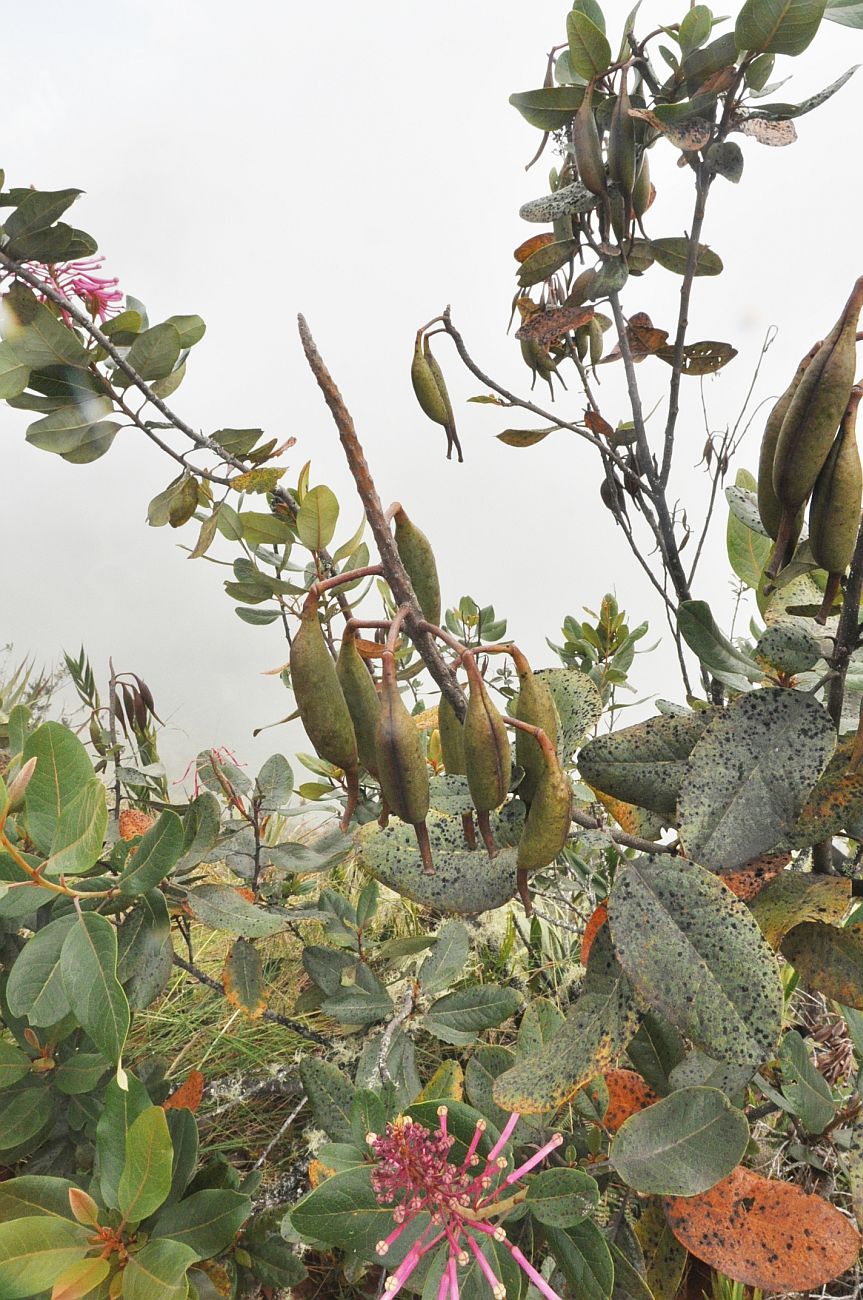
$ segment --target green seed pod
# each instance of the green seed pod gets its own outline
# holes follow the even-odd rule
[[[464,660],[469,680],[469,697],[463,727],[463,739],[466,774],[472,801],[479,813],[487,813],[501,805],[507,797],[511,776],[511,753],[506,727],[501,715],[492,702],[472,655],[467,655]]]
[[[857,407],[863,394],[863,388],[854,388],[838,434],[815,484],[810,505],[809,522],[810,542],[813,558],[829,575],[823,605],[818,617],[818,622],[825,622],[837,593],[841,579],[852,559],[859,527],[863,494],[863,474],[856,436]]]
[[[544,771],[531,804],[517,850],[517,867],[519,872],[533,872],[550,865],[562,850],[566,842],[571,822],[571,786],[553,751],[540,748],[535,739],[528,735],[537,750],[542,754]]]
[[[395,541],[397,549],[425,618],[431,623],[439,625],[441,612],[441,595],[438,574],[433,549],[427,537],[409,518],[400,505],[395,514]]]
[[[781,518],[782,508],[773,488],[773,468],[778,436],[792,399],[804,373],[821,344],[816,344],[802,360],[790,384],[772,409],[766,421],[760,450],[757,485],[758,508],[761,521],[769,536],[776,539]],[[794,541],[799,534],[801,526],[797,526]],[[802,525],[802,516],[798,516],[799,524]]]
[[[641,159],[632,191],[632,207],[635,215],[640,221],[650,205],[652,197],[652,186],[647,152],[645,149],[641,155]]]
[[[466,771],[463,735],[463,726],[446,697],[442,693],[438,707],[438,726],[443,762],[447,775],[464,775]]]
[[[376,728],[376,747],[378,776],[385,799],[391,811],[405,821],[416,826],[424,822],[429,808],[429,775],[416,724],[405,706],[398,688],[394,656],[387,652],[383,658],[383,672],[381,694],[381,705]]]
[[[587,87],[581,104],[573,120],[572,133],[574,154],[581,182],[592,193],[600,196],[606,194],[606,177],[600,141],[592,106],[593,86],[591,82]]]
[[[411,378],[414,391],[422,410],[434,422],[443,426],[447,436],[447,459],[451,458],[453,447],[457,450],[459,462],[463,459],[455,425],[453,411],[442,371],[431,351],[428,339],[419,331],[416,336],[414,354],[411,369]]]
[[[372,776],[377,777],[377,766],[375,742],[376,727],[380,710],[380,700],[372,677],[356,646],[356,635],[353,629],[346,629],[342,639],[336,666],[336,671],[354,727],[360,762]]]
[[[849,400],[854,380],[857,323],[863,301],[863,276],[856,283],[842,315],[809,364],[791,400],[778,436],[773,469],[773,488],[784,512],[778,533],[772,570],[784,560],[797,512],[807,499],[830,450],[840,421]]]
[[[538,376],[547,381],[553,396],[552,375],[556,375],[560,378],[557,369],[557,363],[547,350],[536,340],[526,339],[520,341],[520,348],[523,359],[532,373],[532,390]]]
[[[620,88],[611,116],[608,143],[608,164],[610,178],[619,185],[624,197],[627,224],[632,202],[632,196],[636,178],[635,120],[628,114],[632,104],[627,89],[627,70],[623,69]]]
[[[318,615],[318,597],[312,591],[304,603],[299,628],[292,642],[290,658],[291,680],[301,720],[312,746],[320,758],[344,770],[349,795],[348,804],[342,820],[342,828],[346,829],[356,803],[358,783],[357,770],[357,742],[351,717],[332,657],[326,644]]]
[[[513,646],[512,656],[519,678],[519,694],[512,710],[512,715],[519,720],[541,728],[547,735],[552,747],[556,747],[558,734],[558,716],[549,688],[543,679],[535,676],[525,656]],[[519,729],[515,737],[515,751],[516,763],[524,769],[524,776],[517,789],[517,793],[530,806],[540,782],[545,775],[546,767],[544,752],[533,736]]]

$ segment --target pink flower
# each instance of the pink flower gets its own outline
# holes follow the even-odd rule
[[[502,1152],[520,1117],[513,1112],[486,1158],[476,1154],[487,1123],[479,1119],[461,1165],[449,1162],[448,1155],[456,1139],[447,1130],[447,1106],[438,1108],[439,1130],[432,1132],[406,1115],[389,1122],[383,1135],[369,1134],[367,1140],[378,1160],[370,1179],[378,1203],[390,1207],[397,1226],[375,1249],[383,1258],[408,1225],[421,1213],[429,1214],[431,1222],[384,1284],[384,1297],[391,1300],[402,1288],[423,1257],[443,1240],[447,1241],[448,1255],[438,1291],[438,1300],[459,1300],[458,1270],[475,1261],[487,1281],[493,1300],[505,1300],[506,1289],[482,1251],[481,1238],[489,1235],[502,1244],[547,1300],[561,1300],[518,1248],[508,1241],[504,1227],[493,1218],[504,1213],[521,1199],[510,1189],[564,1140],[559,1133],[520,1166],[502,1178],[507,1161]]]
[[[117,278],[107,278],[97,273],[101,268],[105,258],[98,256],[76,261],[47,264],[36,262],[27,262],[23,264],[31,274],[70,301],[77,299],[93,320],[103,321],[121,311],[123,307],[124,295],[118,288],[119,282]],[[73,323],[69,313],[59,308],[61,315],[68,325]]]

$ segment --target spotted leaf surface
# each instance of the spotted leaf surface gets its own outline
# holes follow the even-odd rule
[[[608,1103],[604,1119],[604,1126],[608,1132],[614,1134],[632,1116],[659,1100],[659,1096],[654,1090],[636,1071],[620,1068],[605,1073],[604,1080],[608,1095]]]
[[[769,1291],[808,1291],[838,1276],[855,1261],[861,1239],[849,1220],[822,1198],[804,1192],[796,1186],[763,1177],[740,1166],[731,1175],[705,1193],[692,1198],[667,1198],[663,1206],[674,1236],[695,1256],[734,1280]]]
[[[716,870],[731,870],[776,847],[790,835],[808,795],[830,759],[835,746],[835,735],[829,715],[813,697],[789,689],[764,689],[740,697],[712,722],[692,751],[681,782],[678,815],[680,837],[690,858]]]
[[[775,949],[785,934],[804,921],[821,921],[831,925],[840,922],[848,908],[851,898],[851,881],[842,877],[785,871],[761,890],[750,902],[750,910],[755,917],[768,943]]]
[[[602,715],[602,699],[598,688],[589,676],[575,669],[565,668],[540,669],[536,674],[547,686],[557,709],[559,721],[558,750],[560,759],[565,766],[570,764],[572,756],[588,731]]]
[[[712,720],[713,713],[705,711],[683,715],[658,716],[606,736],[597,737],[586,744],[579,754],[578,769],[587,783],[616,799],[643,807],[667,817],[674,817],[681,785],[690,753]]]
[[[794,967],[804,985],[810,990],[821,993],[847,1007],[863,1011],[863,924],[841,928],[819,921],[805,921],[790,931],[781,944],[781,952]]]
[[[695,1086],[678,1090],[646,1109],[631,1115],[623,1124],[611,1144],[610,1159],[627,1184],[639,1193],[666,1194],[689,1197],[706,1191],[730,1173],[745,1153],[749,1138],[749,1126],[742,1112],[731,1105],[726,1095],[717,1088]]]
[[[778,1037],[781,1023],[782,993],[776,961],[749,910],[712,873],[686,859],[651,854],[625,863],[618,870],[608,904],[612,941],[622,967],[643,999],[700,1047],[718,1060],[756,1065],[768,1058]]]

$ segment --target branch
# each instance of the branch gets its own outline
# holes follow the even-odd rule
[[[328,1047],[332,1045],[330,1041],[314,1031],[309,1029],[301,1023],[265,1009],[262,1013],[262,1019],[278,1024],[290,1030],[299,1036],[322,1046]],[[202,984],[224,997],[225,995],[222,985],[199,968],[179,956],[176,952],[173,956],[173,964],[195,978]]]
[[[399,554],[352,419],[339,390],[318,351],[305,319],[301,314],[298,318],[299,332],[306,358],[334,419],[346,458],[378,549],[385,576],[397,604],[407,606],[405,624],[418,652],[433,678],[460,719],[464,716],[466,703],[455,676],[439,652],[433,636],[422,629],[424,617]]]
[[[411,980],[407,986],[396,1014],[387,1024],[381,1036],[379,1049],[376,1060],[376,1068],[382,1083],[394,1083],[387,1064],[387,1059],[395,1032],[411,1015],[415,1006],[415,990],[414,985]]]
[[[571,814],[571,818],[574,823],[584,829],[602,831],[608,834],[614,843],[620,846],[634,849],[641,852],[676,855],[678,851],[678,844],[666,844],[631,835],[621,830],[609,828],[596,818],[575,808]]]

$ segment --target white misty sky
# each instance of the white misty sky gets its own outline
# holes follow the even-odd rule
[[[199,312],[209,326],[172,405],[201,430],[260,425],[272,436],[297,438],[286,482],[311,458],[313,483],[330,484],[344,506],[336,543],[352,535],[361,513],[328,415],[301,355],[294,319],[303,310],[353,413],[384,500],[399,498],[436,544],[446,604],[468,592],[509,619],[509,633],[542,665],[564,619],[613,589],[635,623],[650,618],[652,642],[664,632],[660,609],[598,496],[599,468],[590,447],[563,432],[524,452],[506,447],[493,437],[504,427],[538,421],[463,401],[481,389],[460,367],[447,340],[436,341],[457,410],[466,464],[445,461],[443,434],[417,410],[408,378],[415,328],[449,303],[478,363],[510,387],[526,393],[529,376],[506,326],[514,284],[512,249],[535,230],[518,219],[519,204],[545,192],[552,155],[524,174],[540,136],[506,103],[509,93],[541,85],[547,48],[565,38],[565,0],[439,0],[429,7],[396,0],[311,6],[262,0],[133,4],[128,0],[47,1],[15,11],[14,56],[4,66],[4,158],[8,184],[84,188],[71,219],[93,233],[122,287],[147,303],[153,323],[171,314]],[[252,728],[286,715],[293,705],[277,678],[261,675],[287,658],[279,628],[243,625],[221,587],[230,570],[185,558],[194,530],[148,529],[146,503],[173,478],[173,465],[132,430],[122,433],[105,459],[75,467],[25,444],[25,414],[2,407],[4,640],[48,665],[83,643],[103,679],[108,659],[145,677],[169,726],[161,748],[176,775],[200,747],[225,744],[254,766],[276,749],[303,747],[295,726],[251,737]],[[859,119],[863,81],[853,80],[826,106],[798,122],[799,142],[773,150],[739,136],[747,164],[740,186],[716,180],[704,236],[726,262],[723,276],[696,281],[690,338],[732,341],[740,356],[705,388],[712,429],[735,418],[767,328],[780,326],[756,391],[762,399],[783,389],[803,352],[833,323],[857,274],[861,188],[852,131]],[[826,22],[806,56],[778,61],[777,76],[796,75],[777,97],[796,101],[824,87],[863,55],[863,35]],[[674,485],[695,524],[702,519],[708,481],[696,466],[706,437],[697,380],[685,380]],[[650,153],[659,196],[646,221],[649,235],[680,235],[689,226],[690,180],[661,146]],[[673,330],[679,279],[657,268],[628,286],[623,305]],[[731,603],[721,504],[695,591],[728,620]],[[635,662],[638,695],[682,696],[667,635],[659,649]],[[618,366],[600,370],[603,413],[613,423],[628,417]],[[683,0],[644,0],[640,30],[682,17]],[[669,371],[651,359],[640,367],[646,411],[662,398]],[[738,463],[755,468],[761,419],[753,427]],[[562,412],[577,417],[584,407],[567,372],[570,393],[557,397]],[[630,4],[605,4],[614,44]]]

